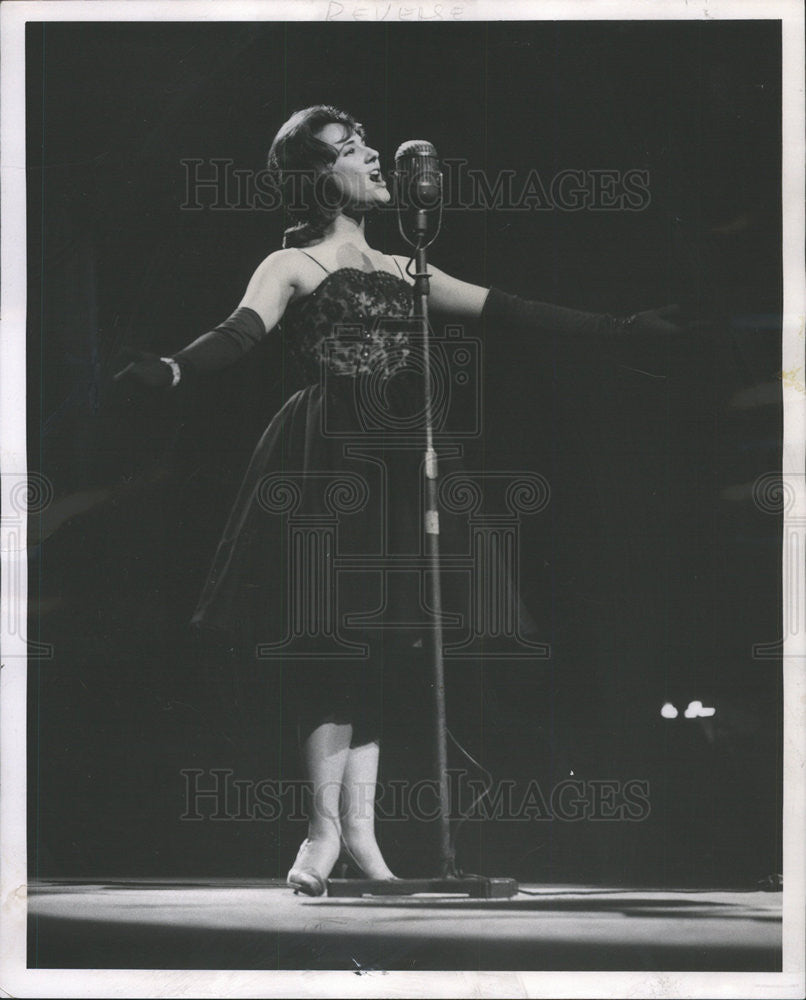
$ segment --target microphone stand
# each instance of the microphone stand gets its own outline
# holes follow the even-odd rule
[[[401,225],[401,234],[415,249],[414,293],[415,319],[419,321],[423,354],[425,437],[424,467],[425,479],[425,495],[424,530],[429,567],[427,597],[434,619],[431,635],[434,729],[434,769],[439,791],[439,877],[388,880],[368,879],[328,879],[327,896],[352,897],[367,895],[395,896],[422,893],[458,894],[476,898],[510,898],[518,893],[518,884],[512,879],[458,874],[450,834],[450,791],[447,769],[447,735],[442,618],[442,602],[438,497],[438,458],[433,442],[433,426],[430,331],[428,316],[429,279],[426,251],[437,235],[428,240],[428,211],[421,208],[416,211],[415,224],[416,242],[412,244]]]
[[[433,444],[433,426],[430,330],[428,316],[429,276],[427,270],[425,231],[428,223],[423,210],[417,212],[417,244],[415,252],[414,291],[415,318],[419,321],[423,353],[425,440],[424,468],[425,476],[425,499],[424,530],[429,566],[427,600],[435,618],[431,632],[433,680],[433,704],[435,728],[434,741],[434,769],[439,790],[439,873],[441,878],[454,878],[458,876],[450,836],[450,791],[447,772],[447,728],[445,698],[442,617],[442,602],[438,492],[438,457]]]

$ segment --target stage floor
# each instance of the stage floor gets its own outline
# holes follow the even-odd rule
[[[296,896],[278,881],[216,880],[107,880],[88,883],[45,880],[29,887],[28,967],[34,968],[222,969],[459,970],[781,971],[781,894],[760,892],[631,890],[565,885],[527,886],[511,900],[474,900],[446,897],[336,899]]]

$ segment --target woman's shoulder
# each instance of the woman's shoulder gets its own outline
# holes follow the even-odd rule
[[[271,282],[287,288],[292,298],[308,294],[321,278],[321,270],[312,259],[301,250],[296,248],[284,248],[270,253],[257,267],[254,276],[258,283]]]
[[[261,261],[257,268],[257,272],[270,273],[279,278],[293,278],[305,268],[306,257],[297,248],[284,248],[272,252]]]

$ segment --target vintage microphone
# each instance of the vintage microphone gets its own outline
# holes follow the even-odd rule
[[[414,279],[415,319],[419,322],[423,354],[425,446],[424,462],[426,495],[424,526],[428,559],[428,603],[433,612],[432,645],[434,731],[434,769],[439,791],[439,877],[384,880],[362,879],[329,879],[327,885],[328,896],[409,895],[417,893],[447,893],[486,898],[507,898],[519,892],[515,880],[472,875],[460,876],[457,870],[450,834],[450,791],[447,769],[447,731],[442,620],[442,603],[438,495],[438,458],[433,442],[433,402],[431,376],[430,328],[428,318],[429,275],[427,269],[426,249],[434,242],[441,228],[442,212],[442,177],[435,147],[427,140],[409,140],[399,147],[395,156],[394,180],[400,232],[404,239],[415,250],[406,270]]]
[[[402,237],[416,250],[428,247],[433,243],[441,228],[442,208],[442,177],[435,148],[428,140],[409,140],[400,146],[395,155],[395,168],[393,172],[399,226]]]

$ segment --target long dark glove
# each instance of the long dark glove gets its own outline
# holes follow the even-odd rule
[[[183,376],[188,372],[216,371],[236,362],[255,346],[266,334],[265,326],[260,316],[251,308],[241,307],[222,323],[167,359],[161,359],[156,354],[126,349],[123,354],[134,360],[114,376],[115,380],[131,377],[150,387],[166,387],[176,383],[170,361],[175,362]]]
[[[226,320],[211,331],[202,335],[186,347],[176,353],[173,357],[183,371],[214,371],[228,366],[237,361],[265,337],[267,332],[263,321],[257,312],[247,307],[240,307]]]
[[[491,288],[482,311],[482,320],[489,326],[499,324],[537,333],[567,337],[583,337],[588,336],[603,338],[630,332],[652,335],[669,335],[679,331],[680,307],[673,305],[646,311],[625,317],[615,317],[608,314],[596,314],[525,299]]]
[[[623,317],[586,312],[521,298],[491,287],[480,317],[488,332],[494,335],[501,329],[515,331],[519,350],[546,349],[546,361],[574,364],[580,363],[586,350],[591,350],[600,356],[662,370],[666,367],[667,347],[678,340],[682,335],[704,325],[686,321],[679,306],[671,305]]]

